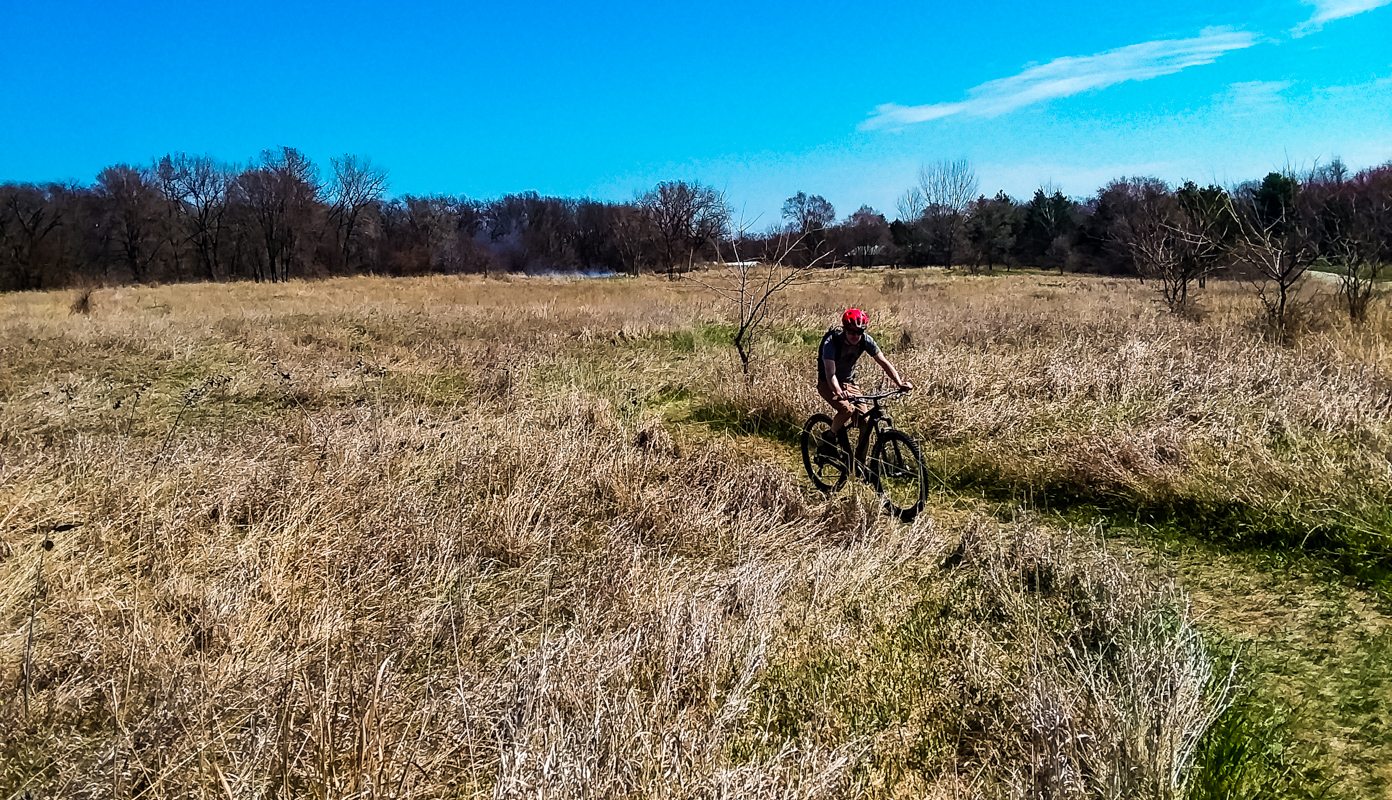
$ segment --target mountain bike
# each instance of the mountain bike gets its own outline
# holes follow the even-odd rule
[[[887,512],[905,522],[911,521],[924,507],[927,495],[926,466],[919,447],[911,436],[893,427],[892,417],[881,406],[882,401],[906,393],[902,388],[880,394],[862,396],[852,401],[859,407],[851,422],[842,429],[837,455],[819,453],[824,434],[830,430],[833,419],[825,414],[815,414],[806,423],[801,438],[804,465],[815,488],[830,494],[842,488],[852,472],[871,485],[881,497]],[[850,443],[848,433],[853,428],[860,433],[853,448]]]

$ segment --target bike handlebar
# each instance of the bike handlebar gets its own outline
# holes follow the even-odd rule
[[[907,393],[912,390],[903,388],[898,388],[875,395],[862,395],[846,398],[851,402],[855,403],[869,401],[876,401]]]

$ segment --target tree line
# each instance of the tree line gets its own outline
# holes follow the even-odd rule
[[[939,161],[922,167],[913,186],[899,199],[895,220],[866,205],[840,219],[824,197],[797,192],[782,207],[782,218],[760,232],[736,223],[722,194],[697,182],[665,181],[625,203],[513,193],[489,201],[444,195],[387,197],[388,171],[353,154],[332,159],[324,172],[297,149],[281,146],[239,165],[184,153],[168,154],[144,166],[120,164],[102,170],[92,185],[0,183],[0,290],[11,291],[103,283],[244,280],[269,281],[358,273],[397,275],[510,271],[681,272],[702,261],[776,258],[822,266],[937,265],[975,270],[1029,266],[1154,278],[1173,307],[1183,307],[1193,286],[1224,270],[1273,276],[1279,295],[1287,278],[1321,261],[1371,280],[1392,258],[1392,163],[1354,173],[1337,160],[1301,174],[1280,171],[1237,187],[1169,185],[1152,177],[1118,178],[1081,201],[1045,185],[1027,199],[981,194],[972,166],[964,161]],[[1356,281],[1344,294],[1355,316],[1366,305],[1370,284]]]
[[[554,270],[638,273],[644,269],[674,272],[718,256],[718,244],[728,236],[730,212],[721,194],[698,183],[662,182],[630,203],[513,194],[487,201],[446,195],[386,197],[389,175],[369,159],[348,155],[331,159],[327,175],[295,147],[266,150],[243,166],[183,153],[166,155],[143,167],[123,164],[102,169],[93,185],[0,183],[0,292],[81,285],[184,281],[275,280],[363,273],[396,275]]]

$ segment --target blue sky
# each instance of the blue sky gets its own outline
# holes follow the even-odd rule
[[[1188,0],[1135,4],[1075,0],[1069,3],[703,3],[417,3],[397,8],[366,2],[143,3],[0,0],[0,181],[92,180],[100,168],[182,150],[242,163],[264,148],[287,145],[302,149],[326,170],[330,156],[358,153],[389,169],[392,194],[452,193],[484,198],[519,191],[625,200],[661,179],[695,179],[725,191],[736,211],[759,227],[774,222],[783,199],[798,191],[824,195],[843,217],[865,202],[889,214],[923,162],[969,158],[985,191],[1026,196],[1044,182],[1083,197],[1112,177],[1134,174],[1230,183],[1339,156],[1355,169],[1392,160],[1392,0],[1286,0],[1225,6]]]

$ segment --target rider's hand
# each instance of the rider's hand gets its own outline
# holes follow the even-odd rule
[[[908,381],[901,381],[899,385],[900,388],[907,391],[911,391],[914,387],[912,383]]]

